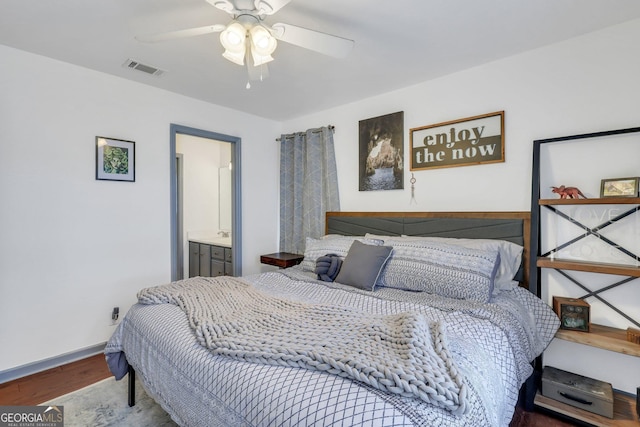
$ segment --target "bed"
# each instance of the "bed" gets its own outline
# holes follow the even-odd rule
[[[130,309],[107,344],[105,351],[108,363],[116,379],[136,375],[150,396],[181,426],[373,426],[428,426],[509,425],[521,388],[533,371],[532,362],[546,348],[559,326],[556,314],[527,287],[529,212],[402,213],[329,212],[325,237],[308,239],[303,261],[299,266],[238,278],[193,278],[139,291],[139,302]]]

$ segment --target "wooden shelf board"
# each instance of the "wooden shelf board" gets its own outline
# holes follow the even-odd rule
[[[600,427],[616,426],[625,427],[629,426],[638,427],[639,419],[636,412],[636,407],[634,398],[614,391],[614,419],[610,419],[563,403],[544,396],[539,393],[535,396],[534,404],[542,408]]]
[[[626,330],[619,329],[596,324],[590,324],[590,332],[582,332],[559,329],[555,336],[556,338],[577,343],[638,357],[640,357],[640,344],[633,343],[626,340]]]
[[[640,197],[612,197],[610,198],[600,198],[578,199],[540,199],[538,203],[541,205],[593,205],[616,204],[640,204]]]
[[[582,261],[543,257],[539,257],[537,261],[537,267],[589,272],[640,277],[640,267],[622,264],[602,263]]]

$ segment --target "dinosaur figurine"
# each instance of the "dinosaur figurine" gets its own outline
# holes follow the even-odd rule
[[[557,193],[561,199],[569,198],[573,199],[577,199],[581,197],[586,199],[587,198],[578,188],[574,187],[566,187],[562,185],[558,187],[551,187],[553,193]]]

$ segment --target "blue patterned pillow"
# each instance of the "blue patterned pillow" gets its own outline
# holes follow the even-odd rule
[[[495,277],[499,264],[500,256],[497,250],[493,251],[481,250],[435,242],[430,243],[406,241],[401,242],[397,241],[384,243],[393,246],[393,253],[382,272],[378,285],[399,289],[432,293],[451,298],[472,300],[480,302],[488,302],[492,295]]]

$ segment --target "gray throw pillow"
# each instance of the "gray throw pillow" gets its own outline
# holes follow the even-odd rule
[[[389,246],[382,246],[368,245],[356,240],[352,244],[344,260],[335,282],[351,286],[365,290],[373,291],[377,280],[383,267],[389,258],[393,248]]]

